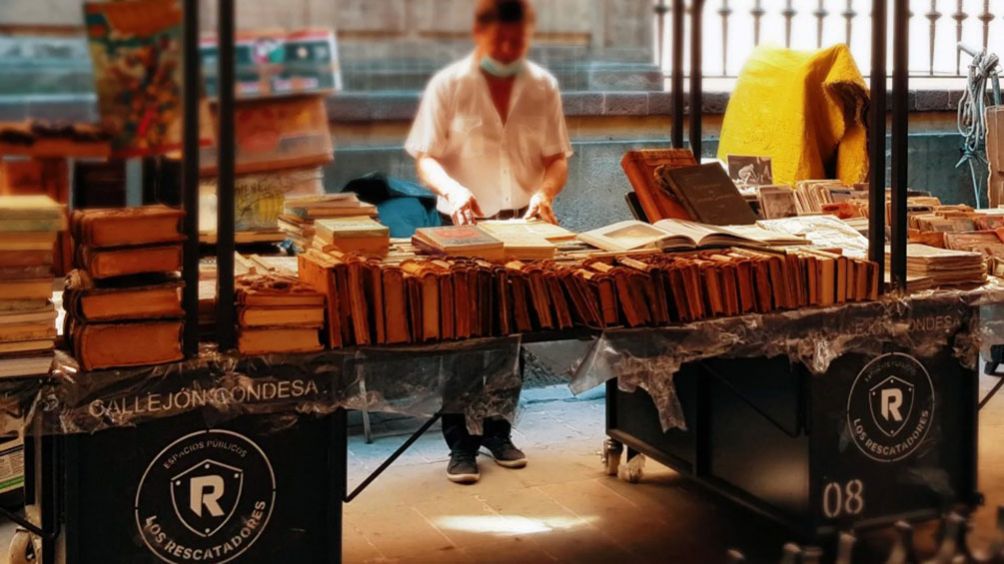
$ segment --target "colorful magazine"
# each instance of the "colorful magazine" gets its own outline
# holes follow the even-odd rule
[[[118,156],[133,156],[159,154],[178,148],[180,143],[182,107],[181,91],[182,69],[182,13],[177,0],[131,0],[123,2],[89,2],[84,4],[85,20],[93,63],[100,116],[104,125],[113,135],[112,150]]]

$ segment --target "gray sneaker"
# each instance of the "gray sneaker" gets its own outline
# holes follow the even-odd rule
[[[480,477],[476,459],[478,452],[456,450],[451,452],[450,459],[447,470],[447,478],[454,483],[465,484],[472,484],[478,482]]]
[[[525,467],[527,464],[527,459],[524,453],[514,445],[510,437],[486,437],[481,444],[488,449],[498,465],[508,468],[516,469]]]

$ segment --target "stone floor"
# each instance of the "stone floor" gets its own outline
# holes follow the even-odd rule
[[[473,487],[450,484],[444,477],[447,453],[437,430],[431,431],[345,510],[345,562],[360,563],[535,562],[724,562],[727,548],[740,549],[751,562],[778,562],[782,545],[792,539],[784,530],[733,504],[713,496],[671,470],[648,460],[641,483],[631,484],[605,474],[599,456],[604,436],[604,400],[596,395],[574,401],[561,386],[526,391],[514,440],[529,453],[530,464],[523,470],[506,470],[480,456],[481,482]],[[969,543],[978,549],[994,539],[996,506],[1004,504],[1004,447],[998,444],[1004,428],[1004,398],[1002,394],[981,413],[980,444],[980,485],[988,503],[975,514]],[[350,489],[397,447],[416,422],[392,418],[375,424],[376,440],[372,445],[355,435],[351,441]],[[873,531],[861,536],[854,561],[883,562],[891,542],[888,531]],[[937,525],[919,525],[915,541],[921,553],[932,554],[936,547]]]

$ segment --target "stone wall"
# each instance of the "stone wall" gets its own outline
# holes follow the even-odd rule
[[[239,29],[330,27],[338,32],[345,88],[354,91],[420,90],[434,70],[466,54],[471,48],[472,0],[289,0],[282,2],[237,1],[237,24]],[[566,90],[661,90],[661,78],[654,62],[654,18],[650,0],[535,0],[539,11],[537,38],[531,57],[553,70]],[[71,33],[82,25],[80,0],[1,0],[0,5],[0,30],[16,33],[20,30]],[[201,0],[202,29],[211,33],[217,25],[216,0]]]

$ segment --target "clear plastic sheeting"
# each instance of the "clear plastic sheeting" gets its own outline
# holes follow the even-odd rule
[[[36,408],[38,396],[42,386],[42,379],[36,378],[12,378],[0,380],[0,436],[21,435],[24,428],[24,422],[30,419],[32,412]]]
[[[711,320],[673,327],[607,330],[593,346],[573,377],[572,391],[577,394],[617,377],[620,389],[629,393],[641,389],[650,395],[658,409],[663,430],[687,428],[673,379],[684,364],[717,357],[732,358],[768,358],[783,356],[806,367],[812,374],[823,377],[834,360],[850,352],[876,356],[894,349],[911,351],[918,356],[929,356],[949,345],[965,367],[973,368],[978,360],[981,340],[977,326],[980,306],[1002,301],[1001,292],[982,290],[969,292],[937,292],[906,298],[889,297],[881,301],[764,315],[751,315]]]
[[[36,385],[33,392],[17,390],[17,405],[12,398],[8,424],[18,426],[28,419],[27,412],[34,406],[43,423],[44,432],[55,434],[91,433],[111,428],[133,426],[154,419],[201,411],[208,425],[248,414],[329,414],[340,408],[401,413],[414,416],[431,416],[442,410],[466,413],[472,432],[479,432],[482,418],[492,417],[514,418],[521,381],[518,368],[520,344],[519,338],[503,338],[421,347],[333,351],[309,355],[278,355],[251,357],[222,354],[207,348],[195,360],[140,368],[82,373],[73,358],[59,352],[51,381]],[[0,409],[8,412],[0,394]]]
[[[469,433],[481,435],[483,419],[499,416],[513,422],[517,408],[522,381],[519,364],[521,342],[519,336],[499,339],[480,339],[447,343],[429,347],[387,348],[359,348],[346,375],[351,382],[346,388],[345,408],[430,416],[438,412],[465,414]]]

